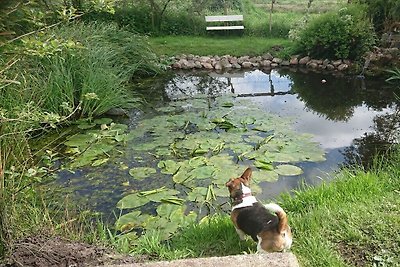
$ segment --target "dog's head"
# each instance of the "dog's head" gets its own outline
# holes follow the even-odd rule
[[[251,168],[247,168],[241,176],[237,178],[231,178],[226,184],[230,194],[230,196],[234,201],[243,198],[246,194],[250,194],[251,196],[251,191],[249,187],[251,178],[252,172]]]

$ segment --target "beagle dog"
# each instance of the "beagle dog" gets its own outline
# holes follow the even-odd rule
[[[283,252],[290,249],[292,242],[292,234],[285,211],[279,205],[272,203],[265,205],[261,204],[251,193],[249,186],[252,173],[251,168],[247,168],[240,177],[230,179],[226,184],[229,191],[232,202],[232,206],[231,219],[241,240],[244,240],[246,234],[251,236],[254,241],[258,242],[257,249],[258,252]]]

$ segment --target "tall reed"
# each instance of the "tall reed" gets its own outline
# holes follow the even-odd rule
[[[15,43],[0,52],[5,52],[0,59],[0,258],[11,245],[12,241],[25,235],[47,227],[54,229],[53,221],[61,211],[55,213],[48,208],[48,203],[43,199],[38,186],[49,173],[46,166],[30,151],[30,141],[49,128],[55,128],[76,118],[91,118],[101,115],[113,107],[128,107],[134,95],[127,88],[131,79],[139,75],[153,75],[163,70],[155,55],[150,49],[145,38],[119,29],[115,25],[95,23],[87,24],[78,22],[56,28],[24,38],[17,46]],[[64,203],[53,202],[62,210]]]

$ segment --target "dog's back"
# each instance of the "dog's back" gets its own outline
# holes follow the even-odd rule
[[[279,222],[279,218],[268,211],[261,203],[257,202],[252,205],[254,206],[241,208],[236,212],[238,212],[236,221],[238,228],[248,235],[250,235],[254,241],[258,241],[257,236],[260,232],[267,231],[278,231]]]

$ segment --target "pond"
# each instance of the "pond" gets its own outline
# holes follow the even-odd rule
[[[248,165],[255,170],[253,188],[258,198],[266,202],[283,193],[299,188],[303,182],[313,185],[332,178],[334,173],[342,166],[357,163],[368,167],[374,155],[399,139],[398,133],[399,121],[399,90],[381,80],[368,80],[336,74],[305,72],[299,70],[281,69],[269,71],[257,70],[222,74],[203,72],[176,72],[170,76],[140,82],[139,91],[146,100],[146,108],[131,110],[128,119],[114,118],[114,122],[107,118],[79,125],[80,133],[67,138],[65,153],[75,160],[60,172],[54,183],[71,192],[75,198],[81,200],[92,208],[104,212],[106,218],[117,218],[116,229],[136,235],[138,229],[162,229],[166,238],[181,226],[202,218],[210,213],[230,210],[224,184],[229,178],[239,176]]]

